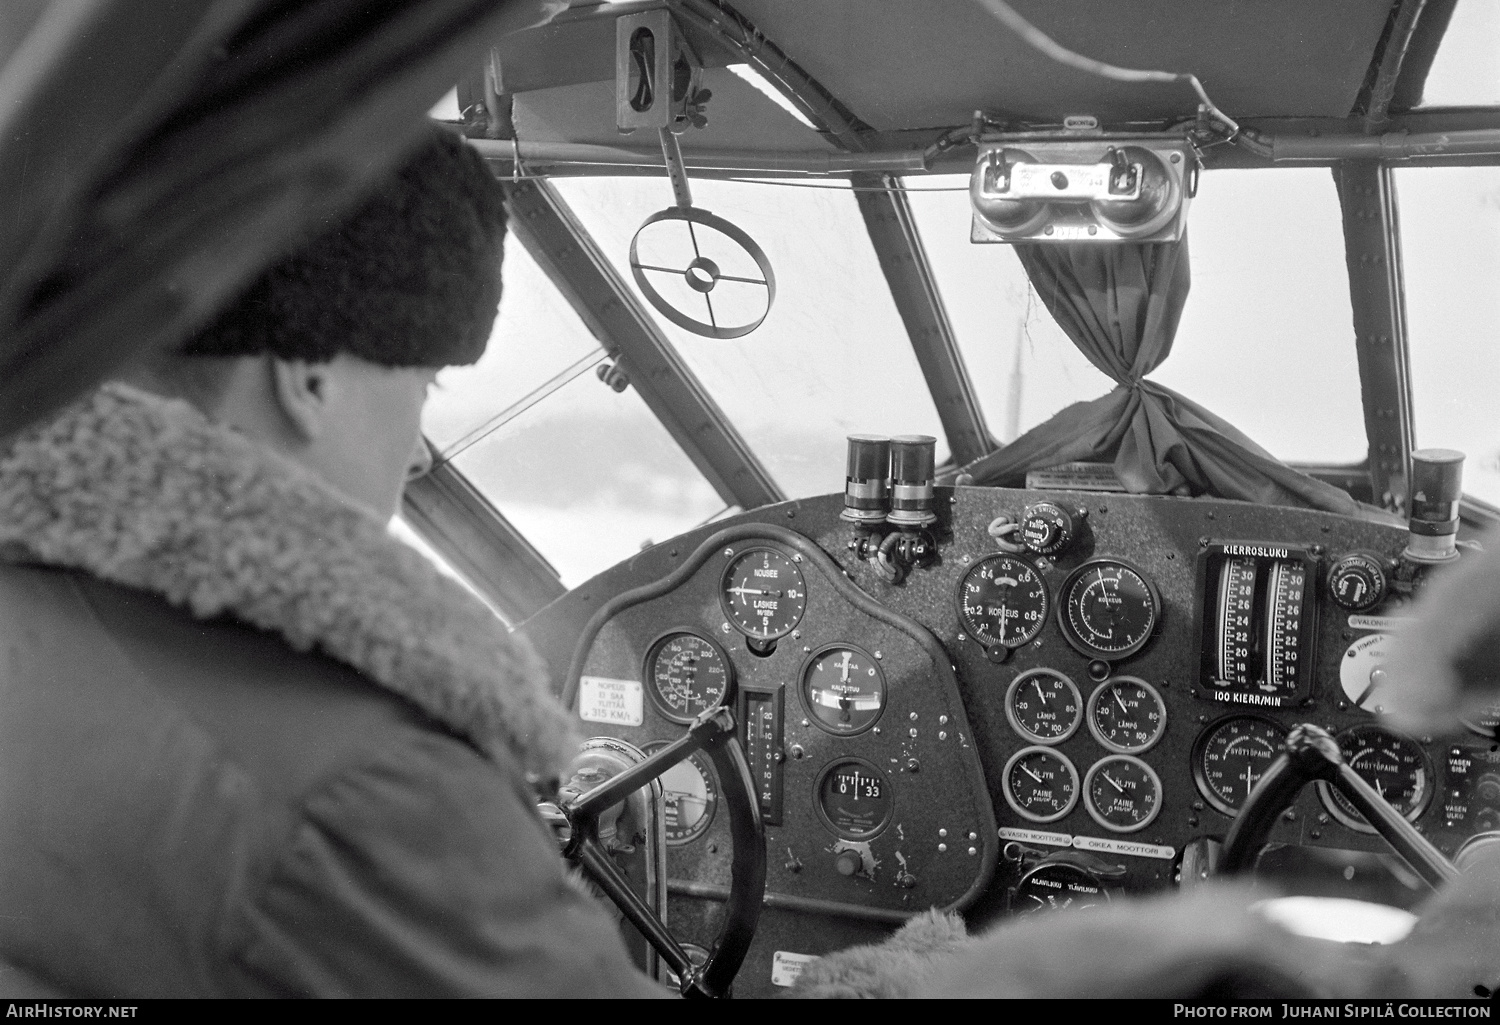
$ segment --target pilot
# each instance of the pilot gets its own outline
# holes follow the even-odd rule
[[[666,993],[631,966],[612,919],[565,870],[556,842],[535,813],[528,777],[554,777],[577,741],[532,652],[471,596],[386,532],[407,477],[429,467],[418,418],[437,368],[479,359],[496,313],[505,218],[499,188],[479,156],[450,134],[438,135],[362,209],[271,269],[181,351],[145,363],[0,452],[0,967],[7,995],[339,995],[634,996]]]

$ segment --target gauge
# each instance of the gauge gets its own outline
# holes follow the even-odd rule
[[[801,690],[804,705],[816,724],[826,731],[838,735],[851,735],[863,732],[879,719],[885,705],[886,683],[877,661],[860,648],[845,644],[833,644],[815,651],[803,664]]]
[[[1300,560],[1275,560],[1271,566],[1267,581],[1268,602],[1264,648],[1266,654],[1265,677],[1260,689],[1270,692],[1287,693],[1296,690],[1300,679],[1300,648],[1302,633],[1302,616],[1307,574],[1307,568]]]
[[[1500,703],[1496,703],[1481,711],[1479,715],[1466,718],[1461,720],[1470,730],[1480,735],[1492,738],[1500,736]]]
[[[1089,656],[1104,659],[1119,659],[1135,653],[1147,643],[1160,618],[1160,601],[1155,586],[1139,571],[1118,559],[1099,559],[1087,563],[1072,572],[1064,582],[1059,609],[1059,621],[1065,636],[1076,649]]]
[[[750,638],[762,641],[780,637],[792,631],[799,624],[805,608],[806,595],[804,579],[792,558],[778,550],[766,547],[751,547],[734,557],[722,578],[721,604],[729,621]]]
[[[1123,833],[1139,830],[1154,820],[1159,812],[1163,793],[1160,779],[1154,770],[1142,760],[1131,755],[1118,754],[1104,758],[1091,767],[1085,779],[1083,790],[1086,809],[1096,822],[1110,830]]]
[[[1052,669],[1034,669],[1017,676],[1008,687],[1004,704],[1006,715],[1012,727],[1023,736],[1040,744],[1057,744],[1074,734],[1082,718],[1083,703],[1078,687],[1066,676]]]
[[[1433,773],[1426,755],[1415,741],[1373,723],[1353,727],[1339,734],[1337,739],[1346,762],[1398,812],[1410,821],[1415,821],[1425,809],[1433,793]],[[1343,797],[1325,783],[1319,783],[1320,795],[1329,811],[1343,823],[1361,832],[1375,832],[1361,814]]]
[[[649,694],[660,713],[674,722],[691,723],[701,712],[718,707],[727,698],[732,680],[732,666],[724,652],[712,641],[691,632],[675,631],[658,638],[649,648],[643,667]]]
[[[1252,625],[1255,609],[1256,562],[1250,557],[1234,557],[1226,560],[1221,568],[1217,604],[1218,633],[1216,679],[1240,688],[1248,686],[1252,680],[1254,648]]]
[[[968,570],[960,581],[958,601],[961,622],[972,637],[987,647],[998,645],[1014,649],[1031,642],[1042,629],[1051,606],[1046,586],[1034,568],[1021,560],[1001,555],[983,559]]]
[[[1035,822],[1050,822],[1063,818],[1073,809],[1078,797],[1078,775],[1072,762],[1060,752],[1044,746],[1031,746],[1016,752],[1007,762],[1002,775],[1004,796],[1012,809],[1025,818]]]
[[[664,772],[659,778],[664,792],[664,810],[666,843],[674,846],[686,844],[701,837],[711,824],[718,805],[719,789],[715,772],[698,752]],[[647,745],[643,750],[649,754],[664,748],[669,742],[664,741]]]
[[[1066,862],[1043,862],[1023,875],[1015,889],[1012,901],[1012,912],[1018,914],[1031,914],[1044,911],[1076,910],[1108,903],[1110,899],[1109,893],[1093,873],[1079,866]]]
[[[1152,747],[1162,735],[1166,726],[1166,706],[1159,692],[1145,681],[1135,677],[1121,676],[1104,683],[1091,694],[1087,704],[1086,717],[1090,731],[1100,744],[1110,750],[1122,753],[1140,753]]]
[[[879,769],[860,759],[844,758],[831,763],[820,773],[816,787],[816,809],[824,824],[840,837],[851,840],[867,840],[881,832],[893,815],[894,801],[889,782]]]
[[[1202,732],[1195,742],[1192,757],[1194,778],[1199,790],[1212,806],[1226,815],[1234,816],[1281,750],[1288,731],[1273,720],[1253,715],[1234,715],[1217,721]]]

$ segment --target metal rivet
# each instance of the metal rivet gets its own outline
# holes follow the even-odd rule
[[[948,835],[948,831],[944,828],[939,828],[938,833],[939,837],[945,837]]]
[[[947,845],[944,843],[939,843],[937,846],[937,850],[941,853],[947,851]]]

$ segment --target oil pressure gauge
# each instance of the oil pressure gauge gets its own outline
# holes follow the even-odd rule
[[[1024,818],[1039,823],[1051,822],[1064,818],[1074,807],[1078,799],[1079,783],[1077,771],[1070,759],[1061,752],[1049,747],[1031,746],[1016,752],[1006,763],[1002,775],[1004,797],[1011,808]]]
[[[878,662],[862,649],[850,644],[832,644],[817,650],[804,663],[801,676],[801,693],[804,705],[814,722],[825,731],[841,737],[861,733],[875,724],[885,707],[886,683]]]
[[[1143,828],[1155,819],[1160,810],[1163,793],[1160,778],[1152,768],[1139,758],[1121,754],[1104,758],[1090,768],[1083,786],[1085,807],[1092,818],[1107,829],[1119,833],[1133,832]]]
[[[1075,649],[1092,658],[1115,660],[1134,654],[1143,648],[1157,627],[1161,613],[1160,599],[1155,585],[1138,569],[1119,559],[1095,559],[1077,568],[1064,580],[1059,607],[1059,623],[1066,638]]]

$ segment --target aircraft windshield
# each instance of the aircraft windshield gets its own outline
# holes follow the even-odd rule
[[[1500,167],[1398,169],[1396,173],[1409,331],[1416,444],[1420,446],[1454,448],[1465,452],[1464,487],[1467,494],[1500,505],[1500,427],[1496,415],[1496,395],[1500,393],[1500,295],[1494,284],[1500,277]]]
[[[1500,104],[1500,64],[1494,57],[1500,50],[1500,5],[1491,0],[1458,0],[1426,81],[1423,93],[1423,107],[1484,106]]]

